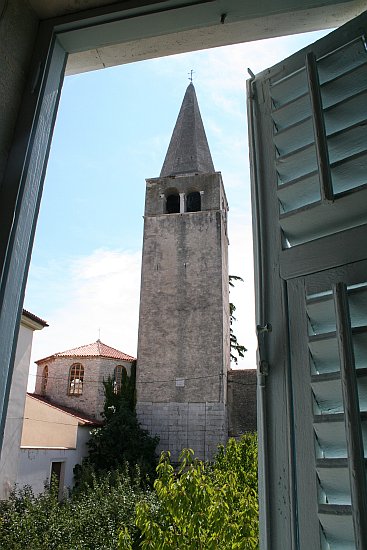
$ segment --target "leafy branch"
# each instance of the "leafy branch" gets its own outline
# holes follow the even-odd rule
[[[229,303],[230,315],[230,360],[234,362],[237,366],[238,362],[238,357],[243,358],[244,354],[247,350],[247,348],[239,343],[237,337],[234,333],[233,328],[233,324],[236,319],[234,315],[236,308],[234,304],[231,302]],[[234,288],[234,281],[239,281],[243,282],[243,279],[239,276],[233,275],[229,275],[229,283],[230,287]]]

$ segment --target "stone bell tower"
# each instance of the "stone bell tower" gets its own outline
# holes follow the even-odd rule
[[[142,426],[160,437],[159,450],[171,450],[173,460],[177,460],[180,451],[185,447],[192,448],[199,459],[211,459],[218,445],[227,439],[227,375],[230,361],[227,217],[228,206],[220,172],[215,172],[201,117],[194,87],[191,82],[186,91],[162,169],[160,177],[146,180],[146,187],[137,369],[137,413]]]

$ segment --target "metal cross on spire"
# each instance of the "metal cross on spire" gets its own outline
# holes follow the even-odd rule
[[[187,78],[191,81],[192,84],[193,80],[193,73],[196,71],[190,70],[191,71],[187,74],[191,75]]]

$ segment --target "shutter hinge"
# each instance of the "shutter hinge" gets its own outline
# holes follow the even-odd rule
[[[267,376],[269,372],[269,366],[268,361],[264,359],[264,335],[272,331],[272,327],[270,323],[266,323],[263,325],[257,325],[256,330],[258,342],[259,366],[259,374],[264,375],[262,376]]]

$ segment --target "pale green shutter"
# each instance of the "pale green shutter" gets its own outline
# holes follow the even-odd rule
[[[257,76],[248,85],[254,216],[255,256],[257,287],[257,325],[271,325],[271,332],[261,332],[259,369],[260,463],[262,548],[275,549],[301,548],[305,550],[332,549],[367,549],[367,501],[366,478],[367,434],[367,260],[367,167],[367,49],[366,45],[367,15],[363,15],[316,43]]]

